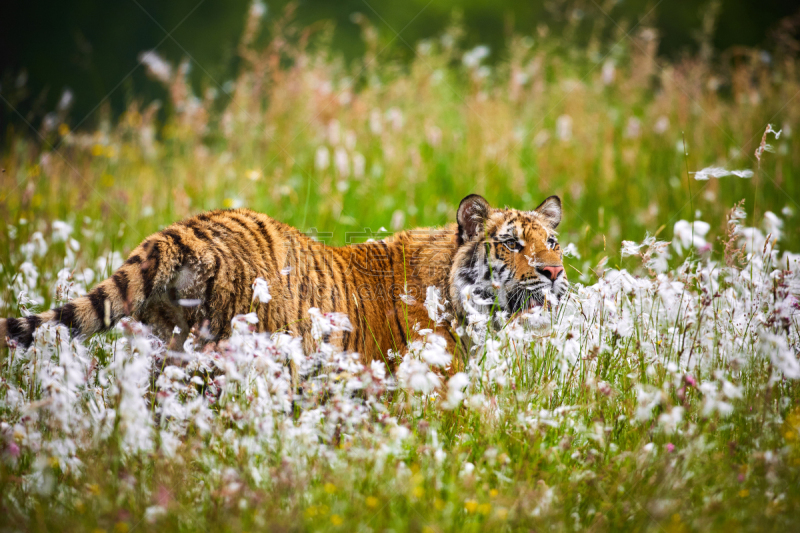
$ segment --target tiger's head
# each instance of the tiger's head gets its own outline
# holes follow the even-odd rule
[[[458,231],[457,242],[458,246],[450,274],[450,296],[458,315],[464,316],[470,308],[480,312],[503,311],[509,316],[544,304],[550,294],[559,302],[568,289],[567,277],[562,262],[562,250],[558,243],[555,230],[562,218],[561,200],[556,196],[551,196],[535,209],[531,211],[492,208],[484,198],[478,195],[470,195],[462,200],[457,213]]]

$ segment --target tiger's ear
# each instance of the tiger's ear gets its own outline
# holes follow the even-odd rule
[[[560,223],[562,215],[562,207],[560,198],[554,195],[549,197],[540,204],[535,210],[545,221],[549,225],[551,229],[555,229]]]
[[[477,236],[484,223],[488,217],[491,209],[489,204],[481,195],[473,194],[464,198],[461,202],[457,211],[458,233],[458,244],[459,246]]]

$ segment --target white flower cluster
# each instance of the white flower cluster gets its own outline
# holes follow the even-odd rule
[[[736,412],[751,386],[741,372],[748,365],[762,365],[775,383],[800,377],[797,328],[800,288],[800,256],[784,252],[758,228],[735,227],[735,237],[761,244],[747,253],[748,268],[727,267],[704,255],[693,255],[673,270],[667,269],[667,244],[649,236],[643,243],[625,242],[624,254],[644,257],[648,268],[661,261],[661,266],[645,276],[608,268],[592,286],[575,285],[561,303],[538,307],[510,319],[488,317],[493,303],[465,293],[466,322],[454,325],[467,349],[466,357],[455,359],[444,338],[430,329],[417,330],[406,353],[387,354],[386,361],[364,362],[358,354],[337,350],[335,336],[352,329],[346,316],[313,308],[308,311],[315,353],[305,353],[302,340],[283,333],[259,333],[257,312],[234,317],[231,337],[216,345],[203,346],[191,335],[182,354],[171,353],[140,324],[125,319],[116,327],[116,338],[98,336],[86,344],[70,337],[66,327],[46,324],[38,329],[31,349],[13,351],[2,368],[0,460],[15,465],[24,454],[33,459],[25,483],[42,493],[57,490],[48,464],[79,475],[83,468],[78,451],[103,442],[129,456],[157,451],[179,461],[188,434],[205,435],[210,447],[226,446],[255,458],[279,456],[298,470],[311,459],[334,463],[344,442],[353,457],[369,456],[382,465],[391,455],[401,456],[410,431],[386,400],[399,394],[414,413],[432,412],[425,405],[448,410],[467,409],[495,418],[510,407],[503,391],[534,391],[543,398],[561,398],[553,409],[515,406],[517,423],[524,431],[538,432],[557,427],[565,435],[564,450],[572,438],[604,443],[612,423],[587,423],[565,402],[581,389],[607,398],[630,390],[631,411],[617,423],[650,424],[669,436],[687,431],[687,407],[673,398],[696,398],[700,417],[727,417]],[[40,274],[25,255],[39,246],[35,233],[30,246],[19,252],[19,293],[40,296]],[[433,326],[446,326],[441,291],[431,286],[424,304]],[[267,282],[259,279],[253,288],[258,305],[272,305]],[[58,275],[56,282],[65,296],[77,293],[69,270]],[[682,246],[699,244],[682,224],[675,233]],[[253,478],[268,479],[268,461],[253,461]],[[438,464],[446,454],[432,429],[431,453]],[[611,367],[628,369],[626,384],[607,376]],[[66,240],[71,232],[61,225],[58,238]],[[695,225],[694,238],[705,236],[704,228]],[[767,229],[780,227],[780,220],[773,216]]]

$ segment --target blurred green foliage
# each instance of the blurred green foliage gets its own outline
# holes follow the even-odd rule
[[[116,3],[78,0],[67,2],[14,2],[4,7],[0,23],[0,93],[4,101],[0,109],[0,137],[6,137],[9,123],[17,124],[17,132],[26,130],[25,120],[36,128],[44,115],[55,107],[65,87],[74,93],[73,118],[75,122],[96,121],[98,107],[108,106],[118,115],[133,98],[166,100],[163,88],[148,81],[137,57],[142,51],[154,49],[173,62],[189,56],[192,60],[191,80],[196,89],[202,86],[219,87],[236,76],[241,64],[236,50],[249,2],[245,0],[176,0],[164,3],[154,0],[124,0]],[[744,0],[663,2],[650,0],[537,0],[522,2],[511,0],[411,0],[404,2],[369,0],[303,0],[293,3],[298,25],[311,26],[332,22],[332,49],[352,61],[364,53],[364,42],[352,14],[360,12],[375,25],[383,38],[384,54],[411,60],[413,43],[439,35],[455,16],[462,20],[465,47],[486,43],[491,49],[490,63],[501,60],[511,34],[557,37],[567,51],[586,45],[599,21],[607,41],[618,42],[620,29],[627,31],[638,24],[658,29],[661,55],[673,58],[697,50],[705,38],[712,50],[724,50],[734,45],[772,46],[768,33],[783,18],[797,11],[796,3],[774,0],[755,3]],[[267,2],[268,18],[281,16],[289,2],[280,0]]]

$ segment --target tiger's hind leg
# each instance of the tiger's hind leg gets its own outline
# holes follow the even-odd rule
[[[185,342],[194,326],[208,322],[205,314],[206,283],[210,275],[202,265],[189,263],[184,265],[173,275],[164,292],[154,295],[146,301],[141,310],[135,318],[150,326],[154,335],[161,339],[170,351],[182,353]]]
[[[189,323],[182,308],[172,303],[167,295],[160,295],[147,301],[138,319],[149,326],[153,334],[157,337],[172,351],[181,351],[190,331]]]

